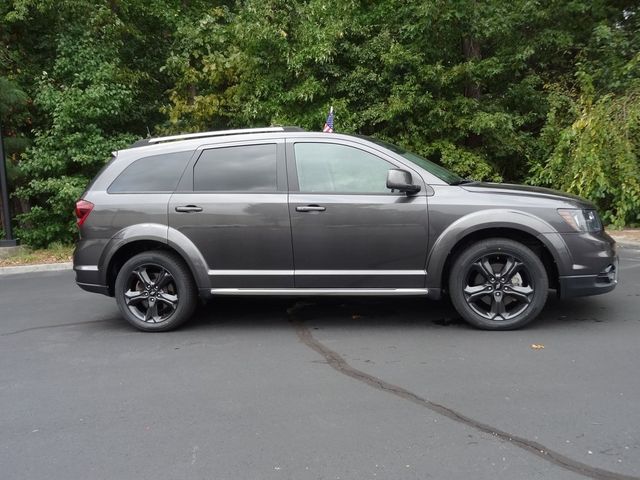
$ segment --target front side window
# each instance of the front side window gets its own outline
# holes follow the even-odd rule
[[[192,151],[155,155],[141,158],[132,163],[112,182],[107,191],[111,193],[173,192],[191,156]]]
[[[386,186],[387,173],[389,169],[396,168],[392,164],[374,155],[359,149],[345,145],[325,143],[296,143],[294,147],[295,151],[295,158],[300,192],[313,193],[391,193]]]
[[[194,166],[194,191],[261,192],[277,192],[277,144],[259,144],[217,148],[204,151]]]

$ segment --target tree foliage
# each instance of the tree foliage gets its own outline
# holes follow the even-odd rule
[[[533,165],[530,182],[557,188],[589,198],[597,204],[605,222],[618,226],[636,223],[640,218],[640,163],[637,158],[640,151],[640,87],[619,95],[609,93],[594,102],[591,98],[582,96],[576,100],[568,99],[570,108],[575,111],[575,121],[568,127],[562,128],[557,126],[558,110],[566,106],[561,103],[553,106],[543,136],[548,137],[552,147],[546,162]]]
[[[640,36],[640,6],[633,0],[512,0],[430,0],[233,0],[212,2],[203,0],[62,0],[15,0],[0,8],[0,46],[11,46],[0,71],[29,95],[33,145],[20,156],[20,170],[27,181],[16,194],[31,201],[31,209],[21,216],[22,238],[36,245],[72,238],[71,205],[89,179],[116,148],[149,131],[162,133],[285,123],[319,131],[330,106],[335,106],[337,131],[371,135],[401,144],[467,177],[485,180],[526,181],[572,191],[596,201],[606,221],[619,225],[638,222],[638,96]]]
[[[102,4],[84,0],[69,0],[64,2],[20,2],[9,17],[17,24],[31,21],[32,17],[49,19],[53,26],[49,39],[55,46],[55,61],[39,72],[31,90],[35,107],[47,121],[33,130],[34,145],[23,154],[19,169],[30,181],[16,190],[16,195],[31,199],[32,205],[29,211],[19,215],[21,226],[17,233],[27,244],[43,246],[57,240],[74,239],[73,205],[91,178],[109,157],[112,150],[123,147],[146,133],[147,127],[161,121],[160,104],[166,86],[158,74],[165,57],[157,53],[165,25],[167,33],[171,30],[165,3],[157,2],[149,14],[148,2],[112,2]]]

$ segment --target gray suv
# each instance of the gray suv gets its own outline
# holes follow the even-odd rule
[[[583,199],[547,189],[468,181],[421,157],[392,144],[361,136],[307,132],[294,126],[218,131],[142,140],[116,153],[75,205],[81,235],[73,257],[77,283],[83,289],[115,297],[122,315],[136,328],[146,331],[165,331],[177,327],[191,316],[198,301],[221,295],[269,295],[292,296],[342,295],[416,295],[438,300],[445,293],[461,316],[470,324],[487,330],[517,329],[534,319],[542,310],[551,287],[561,298],[605,293],[615,289],[617,260],[614,242],[604,231],[594,206]]]

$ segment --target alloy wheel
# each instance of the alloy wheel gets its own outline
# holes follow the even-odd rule
[[[530,271],[522,260],[513,255],[508,255],[500,252],[496,253],[485,254],[472,263],[466,272],[463,291],[466,303],[474,312],[486,319],[493,321],[502,321],[509,320],[523,313],[531,304],[535,291],[535,284]]]
[[[156,264],[143,264],[134,269],[130,274],[125,285],[124,296],[128,310],[139,319],[147,323],[161,323],[167,320],[174,312],[178,306],[179,298],[175,280],[172,274],[165,268]]]

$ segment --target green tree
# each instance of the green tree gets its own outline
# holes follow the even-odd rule
[[[336,108],[336,131],[372,135],[403,145],[470,178],[489,180],[526,181],[574,191],[597,202],[607,220],[619,225],[636,221],[637,104],[640,40],[640,7],[635,0],[512,0],[430,0],[218,0],[11,0],[0,5],[0,74],[28,96],[25,107],[11,110],[5,121],[10,142],[23,141],[12,150],[15,182],[22,206],[20,235],[24,241],[38,246],[74,238],[72,204],[92,176],[109,157],[111,151],[150,131],[161,133],[286,123],[319,131],[331,104]]]
[[[71,242],[75,236],[73,205],[90,179],[109,157],[112,150],[123,147],[135,139],[146,135],[147,128],[161,121],[160,110],[163,92],[168,86],[160,70],[171,34],[175,5],[167,2],[96,2],[77,0],[62,2],[20,2],[13,13],[13,21],[19,22],[31,17],[45,16],[51,23],[49,40],[55,44],[55,59],[48,70],[41,70],[33,93],[36,106],[46,120],[35,131],[34,145],[24,154],[19,168],[30,180],[15,193],[19,196],[32,201],[31,211],[19,216],[21,227],[17,232],[25,242],[34,246],[45,246],[54,241]]]
[[[4,77],[0,77],[0,138],[3,142],[3,149],[6,161],[5,165],[8,178],[8,184],[10,191],[12,186],[16,181],[15,157],[26,147],[27,140],[18,131],[19,127],[25,123],[28,119],[26,111],[26,106],[27,96],[19,87],[16,83]],[[0,226],[5,224],[2,216],[2,199],[0,196]],[[0,237],[5,234],[0,232]]]
[[[550,108],[550,83],[573,81],[577,55],[593,44],[593,37],[606,26],[614,30],[631,10],[633,2],[609,2],[602,0],[576,0],[569,2],[548,2],[480,0],[428,2],[389,0],[383,2],[322,0],[270,1],[244,0],[232,8],[212,8],[177,34],[178,40],[166,66],[175,81],[169,110],[170,130],[196,129],[271,124],[294,124],[318,130],[330,105],[335,105],[337,131],[371,134],[400,143],[464,175],[480,179],[522,180],[527,174],[530,162],[546,152],[539,136]],[[586,61],[612,63],[613,49],[592,48],[585,57]]]
[[[618,226],[639,224],[640,214],[640,52],[640,6],[631,2],[619,2],[617,11],[611,22],[600,22],[591,29],[589,40],[577,54],[573,74],[549,85],[548,93],[550,108],[540,136],[540,154],[531,160],[531,174],[527,180],[531,183],[545,185],[571,192],[590,199],[596,203],[606,222]]]
[[[589,78],[584,76],[583,82],[589,82],[583,92],[576,98],[565,92],[556,92],[555,99],[542,135],[542,141],[546,141],[550,152],[546,160],[533,163],[530,183],[545,185],[580,195],[594,201],[602,214],[605,222],[619,227],[640,222],[640,82],[620,93],[609,93],[596,99]]]

